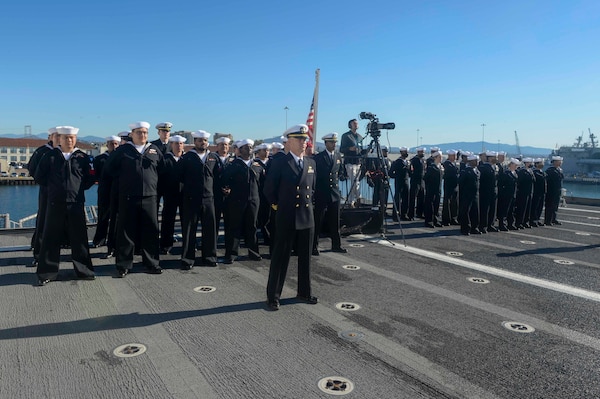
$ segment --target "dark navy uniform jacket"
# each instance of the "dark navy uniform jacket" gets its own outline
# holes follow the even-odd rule
[[[546,173],[542,170],[535,168],[533,171],[535,177],[534,186],[534,194],[545,194],[546,192]]]
[[[410,173],[411,179],[411,181],[420,183],[423,177],[424,173],[424,165],[425,163],[423,159],[418,156],[414,156],[410,161],[411,169]]]
[[[456,189],[458,185],[459,170],[455,162],[449,161],[451,160],[447,160],[443,162],[444,173],[443,177],[444,181],[444,192],[447,193]]]
[[[314,160],[308,157],[303,157],[303,171],[299,169],[291,153],[285,156],[275,157],[269,162],[270,167],[265,180],[264,194],[270,204],[277,205],[276,220],[277,226],[286,226],[292,229],[300,230],[314,227],[313,200],[313,195],[316,179],[316,164]]]
[[[460,172],[459,181],[459,196],[461,201],[471,201],[477,197],[478,199],[480,174],[478,170],[475,168],[467,166]]]
[[[51,141],[46,144],[37,148],[32,155],[29,161],[27,166],[28,170],[30,176],[35,178],[35,173],[42,157],[53,149],[52,143]]]
[[[395,179],[396,184],[403,183],[408,183],[410,172],[409,165],[407,160],[402,158],[397,158],[392,164],[389,171],[390,177]]]
[[[528,196],[532,194],[533,190],[533,186],[535,178],[533,171],[529,168],[523,167],[517,170],[518,182],[517,182],[520,195]]]
[[[261,164],[256,161],[252,161],[250,168],[241,158],[237,158],[228,165],[223,172],[221,180],[221,187],[228,187],[232,190],[227,197],[227,201],[234,202],[245,203],[249,201],[259,204],[259,184],[264,170]]]
[[[497,172],[494,165],[487,162],[479,163],[478,169],[480,172],[480,193],[492,196],[496,194],[497,186]]]
[[[316,178],[314,198],[316,204],[321,204],[326,205],[327,203],[340,202],[341,198],[341,193],[339,187],[339,175],[342,170],[343,163],[341,154],[336,151],[332,160],[328,151],[322,151],[314,156],[313,158],[316,164]]]
[[[499,197],[504,199],[509,198],[516,198],[516,195],[518,176],[515,170],[514,175],[510,169],[506,169],[505,172],[498,177],[498,193]]]
[[[427,168],[425,174],[423,178],[426,186],[425,190],[427,195],[431,194],[432,195],[440,193],[442,180],[443,171],[441,167],[433,162]]]
[[[94,177],[90,174],[90,165],[89,156],[80,150],[75,149],[68,161],[65,159],[60,148],[55,148],[45,154],[40,161],[35,175],[35,179],[38,184],[47,186],[48,198],[48,202],[58,202],[81,203],[85,202],[84,190],[88,189],[93,185],[95,181]]]
[[[177,164],[180,180],[183,184],[182,192],[184,196],[193,200],[214,199],[214,193],[216,189],[220,190],[220,160],[217,154],[210,152],[206,156],[204,164],[200,159],[198,155],[194,150],[187,151]]]
[[[546,171],[547,192],[549,195],[560,196],[562,187],[562,180],[565,179],[561,168],[553,167],[555,166],[550,166]]]
[[[114,150],[107,162],[105,166],[107,172],[114,177],[118,177],[118,192],[120,197],[137,196],[156,196],[159,176],[164,166],[163,161],[163,155],[159,149],[153,144],[147,143],[142,153],[139,153],[132,143],[128,142]]]

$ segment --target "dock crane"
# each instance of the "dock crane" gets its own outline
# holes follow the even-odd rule
[[[520,145],[519,140],[516,129],[514,132],[515,136],[515,141],[517,152],[518,155],[522,155]]]

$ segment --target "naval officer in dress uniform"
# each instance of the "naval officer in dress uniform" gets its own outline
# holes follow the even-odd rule
[[[134,248],[137,244],[138,239],[144,265],[151,274],[162,274],[162,269],[159,264],[159,234],[157,200],[158,177],[164,166],[163,155],[158,147],[147,141],[150,123],[143,121],[130,124],[131,134],[131,141],[118,147],[109,158],[105,167],[108,173],[118,178],[118,188],[119,202],[117,238],[115,251],[117,274],[122,278],[132,269],[133,265]]]
[[[90,164],[88,155],[76,147],[78,128],[67,126],[60,126],[56,128],[60,140],[60,147],[53,149],[45,154],[40,161],[35,176],[36,182],[47,187],[48,203],[37,270],[38,281],[39,285],[44,285],[57,278],[59,269],[61,240],[66,227],[68,242],[71,248],[73,264],[77,278],[94,280],[95,276],[89,251],[84,205],[85,201],[84,191],[90,188],[96,182],[90,172]]]
[[[159,137],[158,139],[151,142],[153,144],[160,150],[163,155],[169,151],[170,147],[169,140],[172,127],[173,126],[171,122],[160,122],[155,127],[157,130]]]
[[[267,199],[273,208],[277,210],[275,214],[276,232],[271,259],[267,290],[267,305],[270,310],[278,310],[280,297],[284,284],[292,249],[295,245],[298,256],[298,275],[297,298],[305,303],[316,304],[319,300],[312,295],[310,276],[311,254],[314,236],[313,195],[316,177],[316,165],[314,160],[304,156],[308,138],[308,126],[301,124],[289,128],[284,134],[288,140],[289,153],[285,156],[275,157],[270,161],[270,167],[267,173],[264,191]]]
[[[320,152],[313,157],[316,164],[316,178],[314,198],[315,200],[314,211],[315,225],[314,240],[312,252],[313,256],[318,256],[319,252],[318,248],[319,238],[323,225],[326,225],[331,239],[331,250],[334,252],[346,253],[348,251],[341,247],[340,222],[340,216],[341,194],[339,187],[340,174],[343,181],[345,178],[345,171],[341,154],[335,150],[338,137],[338,133],[332,132],[322,137],[326,147],[325,151]]]

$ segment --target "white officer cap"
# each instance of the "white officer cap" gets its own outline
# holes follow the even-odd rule
[[[509,163],[516,164],[517,166],[521,164],[521,160],[520,162],[519,160],[515,158],[511,158]]]
[[[383,145],[382,147],[381,145],[381,151],[389,151],[387,146]]]
[[[308,134],[309,130],[308,126],[304,124],[299,124],[291,127],[284,132],[284,136],[288,138],[308,138]]]
[[[156,125],[155,128],[159,130],[165,130],[170,131],[173,125],[171,122],[161,122]]]
[[[479,158],[474,154],[470,154],[466,156],[468,161],[476,160]]]
[[[272,144],[272,148],[283,149],[284,147],[282,143],[277,142],[273,142]]]
[[[436,151],[432,153],[431,156],[432,157],[434,158],[440,156],[441,158],[442,153],[440,151]]]
[[[494,151],[486,151],[485,155],[489,157],[496,157],[497,155],[498,154]]]
[[[148,122],[142,121],[138,121],[130,124],[129,123],[129,128],[132,130],[140,128],[144,128],[148,129],[150,128],[150,124]]]
[[[58,126],[57,128],[56,126],[57,133],[61,135],[77,135],[79,131],[79,128],[74,127],[70,126]]]
[[[121,142],[121,137],[116,135],[114,135],[106,137],[106,142],[117,141]]]
[[[254,145],[254,141],[250,139],[244,139],[237,142],[237,147],[240,148],[243,146],[247,145],[252,146]]]
[[[128,137],[131,132],[132,131],[122,131],[118,133],[118,136],[121,137]]]
[[[184,137],[179,135],[172,135],[174,136],[170,136],[168,141],[171,142],[184,143],[188,140]]]
[[[49,135],[56,133],[57,133],[57,129],[56,127],[52,127],[48,129],[48,134],[51,134]]]
[[[399,148],[400,152],[408,152],[409,150],[409,148],[404,146]]]
[[[332,132],[332,133],[327,134],[321,138],[323,139],[321,140],[328,141],[337,141],[338,139],[338,133],[336,132]]]
[[[457,151],[452,149],[448,150],[446,152],[447,155],[456,155],[457,153]]]
[[[193,138],[203,138],[207,139],[209,138],[211,134],[203,130],[198,130],[191,133]]]
[[[563,157],[559,156],[552,156],[551,159],[553,161],[562,161],[563,159]]]
[[[225,143],[225,144],[229,144],[231,143],[231,139],[229,137],[221,136],[223,137],[219,137],[216,141],[216,144]]]
[[[418,152],[422,152],[426,151],[426,147],[417,147],[416,150]]]

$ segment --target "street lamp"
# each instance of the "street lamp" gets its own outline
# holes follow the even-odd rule
[[[419,135],[420,129],[417,129],[417,145],[416,145],[418,148],[419,144],[419,137],[420,137]]]
[[[289,108],[286,106],[284,107],[285,113],[285,130],[287,130],[288,124],[288,112]]]
[[[486,124],[484,123],[481,124],[482,130],[482,152],[486,151],[485,150],[484,144],[484,140],[485,134],[484,135],[485,129]]]

